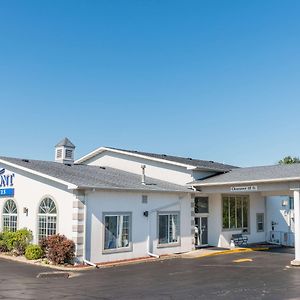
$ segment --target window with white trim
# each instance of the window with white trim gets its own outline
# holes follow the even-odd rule
[[[249,209],[249,196],[237,196],[233,195],[227,196],[223,195],[222,198],[222,218],[223,216],[222,224],[222,228],[226,230],[242,230],[242,232],[249,232],[249,221],[248,223],[249,215],[248,217]]]
[[[52,199],[47,197],[42,200],[39,207],[38,216],[38,239],[40,242],[43,238],[56,234],[57,226],[57,209],[55,203]]]
[[[131,213],[105,213],[104,216],[105,229],[104,238],[104,250],[108,250],[129,249],[131,245]]]
[[[169,213],[160,212],[158,215],[158,244],[161,245],[170,244],[174,244],[179,243],[180,229],[180,214],[179,212],[175,212]]]
[[[8,231],[13,232],[17,231],[17,207],[14,201],[15,200],[10,199],[6,201],[3,208],[3,231]]]

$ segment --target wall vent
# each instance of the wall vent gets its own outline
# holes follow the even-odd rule
[[[147,204],[148,202],[148,196],[146,195],[142,195],[142,202],[143,204]]]

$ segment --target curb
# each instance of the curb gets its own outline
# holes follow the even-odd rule
[[[66,272],[42,272],[37,275],[37,278],[46,278],[46,279],[50,278],[54,279],[59,278],[63,278],[68,279],[70,277],[70,273]]]
[[[43,267],[59,271],[72,272],[81,272],[93,270],[97,269],[94,267],[95,266],[72,267],[68,267],[46,264],[44,264],[37,261],[24,260],[16,259],[17,258],[12,256],[6,255],[1,255],[0,253],[0,258],[1,258],[15,262],[20,263],[31,265],[39,267]],[[98,269],[102,269],[116,267],[139,264],[144,263],[149,263],[166,260],[175,259],[180,257],[181,256],[174,254],[176,255],[164,255],[159,258],[153,258],[151,257],[147,258],[130,260],[110,262],[108,263],[100,263],[96,264]]]
[[[13,261],[13,262],[26,264],[39,267],[43,267],[55,270],[63,271],[67,271],[78,272],[92,270],[96,268],[92,266],[76,267],[68,267],[52,265],[48,264],[44,264],[37,261],[31,260],[33,261],[27,260],[23,260],[17,259],[13,256],[5,255],[1,255],[0,253],[0,259],[4,258],[2,259]]]
[[[198,258],[214,256],[222,255],[226,255],[238,253],[250,252],[259,251],[266,251],[270,249],[271,248],[265,247],[261,247],[259,248],[244,248],[232,249],[221,251],[214,253],[209,253],[202,255],[193,257],[196,258]]]
[[[167,260],[175,259],[180,258],[180,256],[175,254],[176,255],[164,255],[158,258],[148,257],[150,258],[137,259],[121,261],[110,262],[108,263],[103,263],[97,264],[98,268],[101,269],[116,267],[123,266],[139,264],[144,263],[149,263]]]

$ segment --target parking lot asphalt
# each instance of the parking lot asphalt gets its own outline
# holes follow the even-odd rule
[[[279,251],[265,252],[251,252],[190,259],[179,258],[167,260],[79,272],[79,276],[68,279],[62,278],[57,279],[51,278],[35,278],[41,272],[52,272],[51,269],[18,263],[4,260],[0,260],[0,299],[300,299],[300,268],[290,267],[289,264],[294,255],[285,251]]]

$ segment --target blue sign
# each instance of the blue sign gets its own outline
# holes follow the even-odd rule
[[[10,197],[14,196],[14,190],[13,188],[9,188],[7,189],[0,189],[0,197]]]
[[[15,174],[13,173],[9,174],[5,174],[5,170],[4,168],[0,168],[0,188],[8,188],[13,187],[14,183]]]

